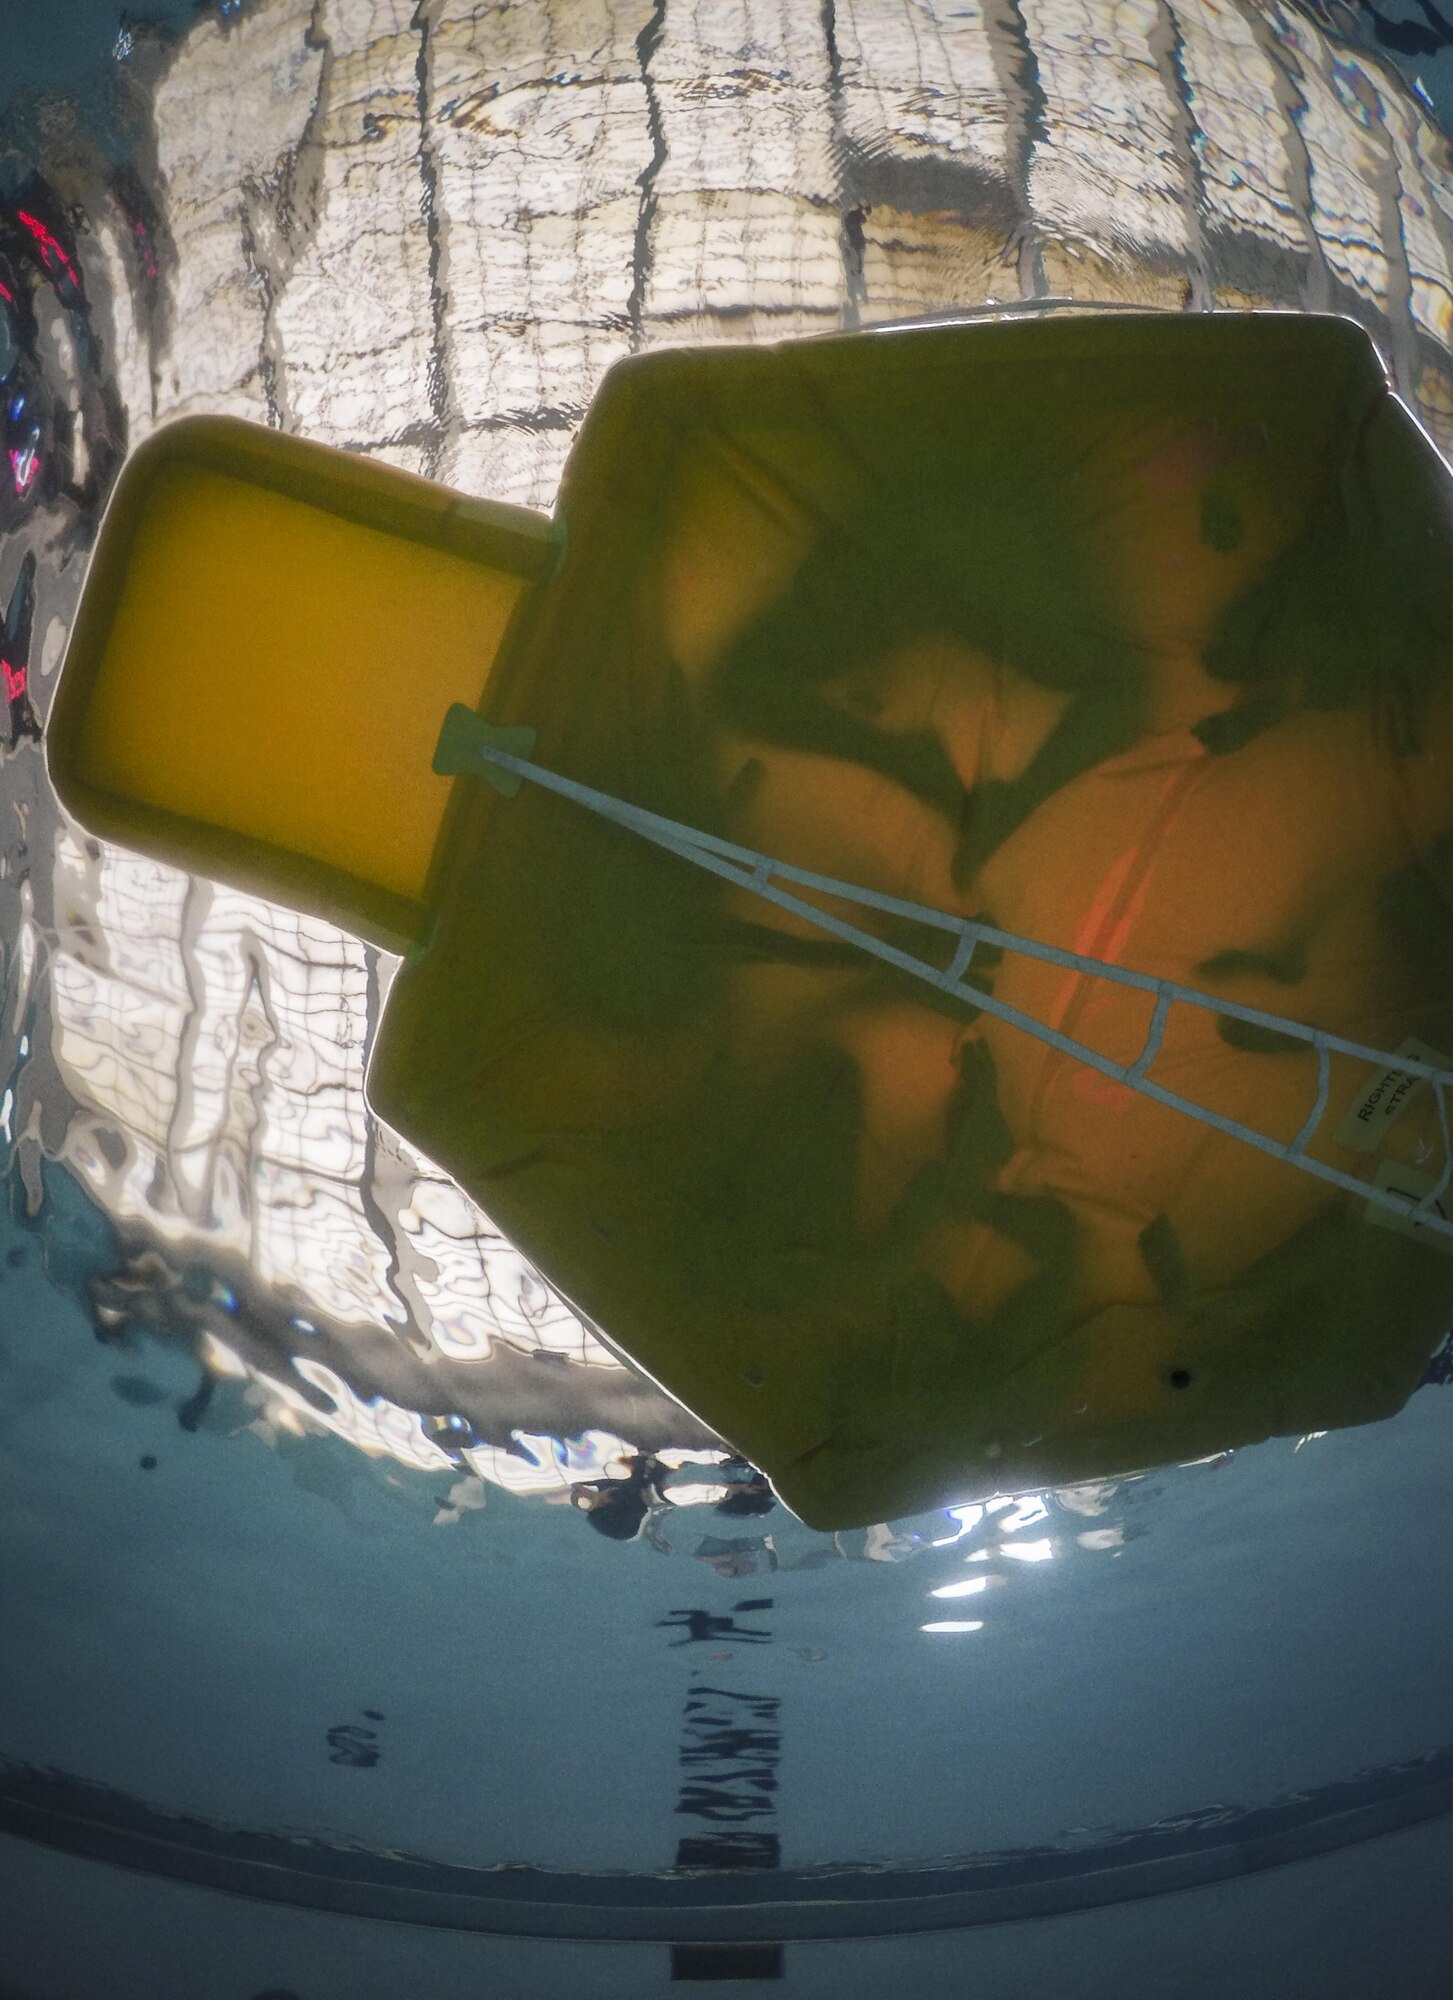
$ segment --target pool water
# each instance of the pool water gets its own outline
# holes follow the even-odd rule
[[[501,500],[547,509],[607,366],[632,350],[846,330],[1021,298],[1343,312],[1368,329],[1430,439],[1453,447],[1453,181],[1445,132],[1404,71],[1318,13],[1191,4],[1077,15],[1041,0],[1000,15],[867,0],[816,10],[652,4],[403,7],[259,0],[132,33],[101,114],[68,75],[11,114],[0,181],[0,571],[11,731],[0,774],[4,1239],[0,1259],[0,1993],[238,1999],[539,1989],[610,1995],[720,1978],[855,1995],[900,1983],[999,1994],[1442,1992],[1448,1973],[1449,1358],[1432,1337],[1396,1416],[1199,1453],[1154,1471],[1049,1479],[843,1528],[805,1526],[710,1427],[636,1369],[540,1273],[497,1215],[369,1108],[363,1076],[399,963],[375,943],[93,838],[57,806],[42,736],[101,508],[124,456],[170,415],[240,414]]]

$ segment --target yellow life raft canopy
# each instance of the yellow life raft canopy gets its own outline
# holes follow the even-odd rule
[[[369,1071],[375,1107],[449,1169],[604,1334],[766,1470],[784,1499],[815,1526],[846,1526],[992,1490],[1061,1482],[1394,1412],[1453,1317],[1447,1090],[1453,1063],[1453,486],[1357,327],[1329,317],[1076,314],[633,358],[611,372],[575,446],[553,523],[236,423],[178,423],[139,450],[113,497],[50,727],[51,767],[62,794],[94,830],[315,911],[407,952]]]

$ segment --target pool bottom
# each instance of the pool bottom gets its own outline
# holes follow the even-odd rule
[[[1210,1807],[1132,1829],[1108,1830],[1071,1847],[1009,1849],[936,1863],[779,1869],[749,1853],[734,1867],[685,1867],[653,1873],[549,1870],[523,1865],[463,1867],[366,1847],[164,1813],[123,1792],[49,1770],[0,1761],[0,1832],[78,1858],[266,1902],[344,1916],[521,1938],[667,1943],[688,1947],[893,1936],[1057,1915],[1154,1897],[1271,1870],[1453,1815],[1452,1745],[1256,1808]]]

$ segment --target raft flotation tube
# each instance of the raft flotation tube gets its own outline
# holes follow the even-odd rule
[[[1059,1483],[1391,1414],[1403,1403],[1453,1316],[1446,1093],[1453,1042],[1453,483],[1357,326],[1332,317],[1073,314],[631,358],[610,373],[574,446],[554,520],[457,496],[383,467],[237,423],[187,420],[157,433],[121,475],[88,582],[49,733],[60,794],[95,832],[313,911],[405,952],[368,1076],[375,1108],[446,1167],[603,1333],[762,1468],[806,1521],[838,1528],[988,1491]]]

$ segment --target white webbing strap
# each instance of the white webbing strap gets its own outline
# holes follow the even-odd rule
[[[1062,1054],[1247,1145],[1366,1200],[1415,1226],[1453,1238],[1453,1221],[1443,1212],[1442,1197],[1453,1175],[1446,1096],[1453,1072],[1409,1057],[1398,1056],[1170,981],[793,866],[645,810],[535,764],[500,744],[506,734],[518,745],[528,732],[495,730],[470,710],[455,704],[441,732],[433,768],[443,774],[474,773],[513,795],[521,779],[539,785],[758,896],[981,1011],[1012,1024]],[[1318,1088],[1313,1108],[1297,1136],[1286,1145],[1155,1083],[1146,1074],[1158,1052],[1170,1009],[1177,1004],[1197,1007],[1309,1045],[1318,1053]],[[1429,1081],[1435,1092],[1444,1154],[1441,1175],[1420,1197],[1373,1185],[1305,1155],[1326,1111],[1330,1086],[1330,1057],[1333,1052]],[[1152,994],[1156,998],[1143,1047],[1133,1063],[1121,1064],[964,981],[973,952],[982,943]],[[953,934],[959,940],[948,968],[939,969],[797,896],[780,884],[789,884]]]

